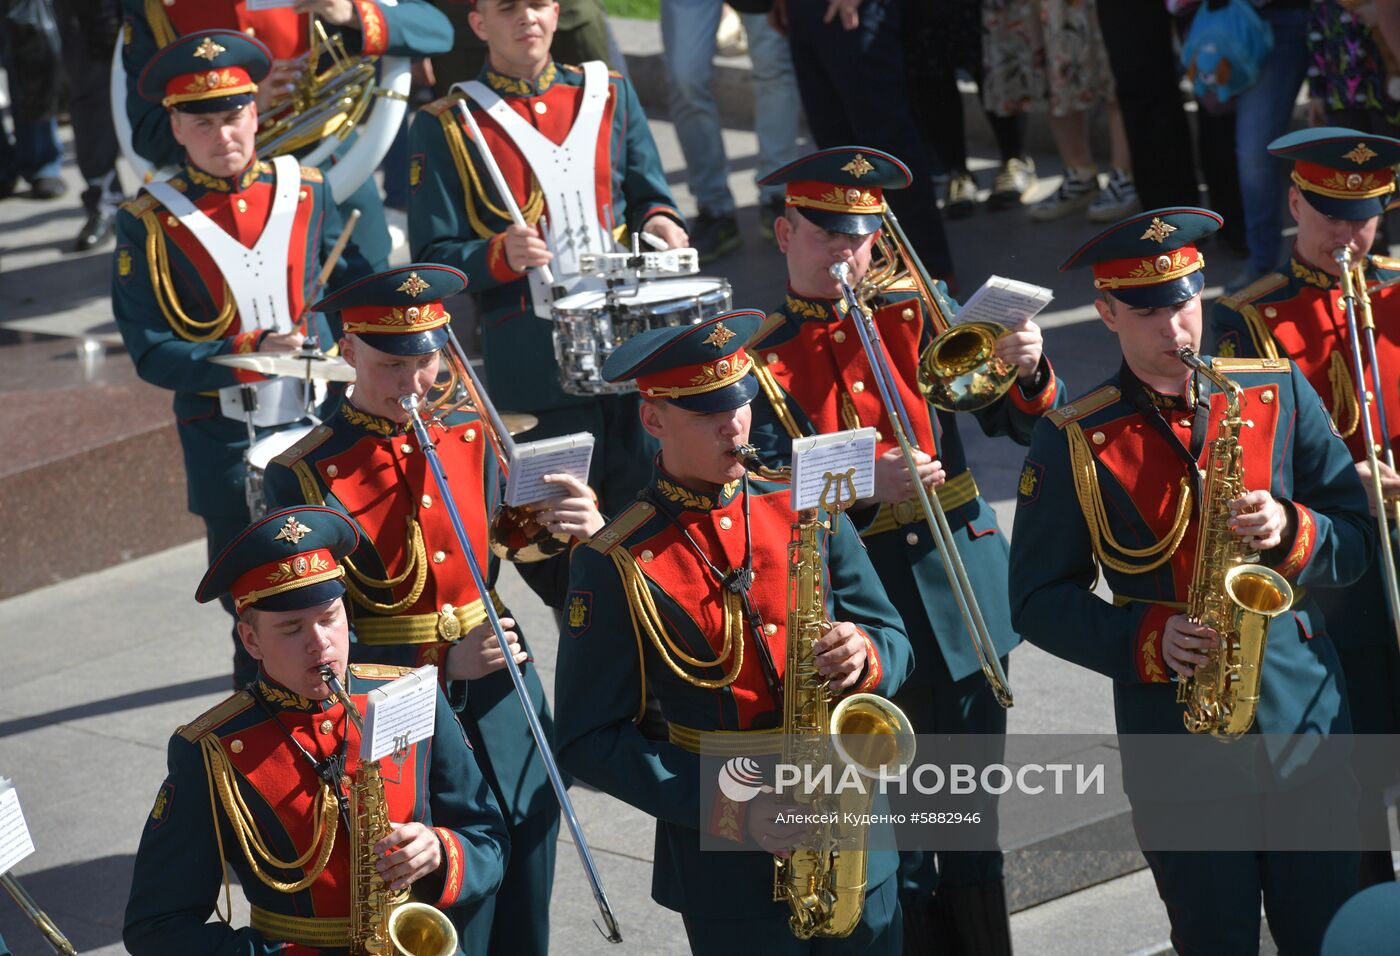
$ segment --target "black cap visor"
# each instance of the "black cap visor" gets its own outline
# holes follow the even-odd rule
[[[1170,306],[1186,301],[1199,294],[1204,286],[1204,271],[1199,269],[1195,272],[1168,282],[1144,286],[1138,286],[1107,290],[1109,294],[1135,309],[1152,309]]]

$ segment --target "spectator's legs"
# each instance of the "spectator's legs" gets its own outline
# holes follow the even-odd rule
[[[758,143],[758,158],[756,176],[760,177],[797,159],[803,153],[798,144],[802,111],[791,55],[786,39],[773,29],[763,14],[742,14],[741,18],[747,35],[755,82],[755,127]],[[780,185],[760,188],[760,204],[781,203],[785,188]]]
[[[75,251],[84,251],[97,245],[110,235],[116,208],[124,198],[116,166],[119,151],[111,114],[110,93],[110,63],[117,36],[117,22],[87,22],[79,14],[71,0],[56,0],[55,7],[63,45],[66,70],[71,87],[70,113],[77,163],[85,184],[82,200],[88,219],[78,236]]]
[[[732,215],[735,203],[727,183],[728,166],[724,151],[717,107],[711,91],[716,32],[722,7],[721,0],[664,0],[661,6],[661,26],[669,86],[669,109],[686,163],[689,186],[700,210],[715,215]]]

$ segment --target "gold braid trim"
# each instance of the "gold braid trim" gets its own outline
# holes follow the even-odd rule
[[[1281,357],[1278,350],[1276,342],[1267,325],[1255,306],[1250,304],[1245,304],[1238,310],[1244,320],[1253,341],[1257,355],[1262,358],[1277,359]]]
[[[406,546],[412,555],[400,575],[383,579],[375,578],[359,571],[347,556],[340,561],[348,570],[345,580],[346,587],[355,603],[378,614],[395,615],[413,605],[420,598],[426,583],[426,551],[420,524],[410,515],[407,519]],[[369,598],[360,588],[356,582],[372,588],[391,589],[404,582],[415,568],[417,572],[409,593],[399,600],[390,604],[381,603]]]
[[[304,854],[293,862],[282,861],[273,856],[257,830],[254,819],[233,778],[234,772],[216,738],[211,735],[200,740],[206,771],[211,788],[211,806],[215,790],[252,871],[270,888],[283,893],[295,893],[312,885],[325,870],[333,849],[338,821],[336,797],[328,785],[321,782],[319,789],[320,797],[314,809],[313,828],[317,835]],[[316,861],[300,881],[292,882],[275,880],[261,869],[258,859],[277,869],[301,869],[314,856]],[[221,862],[225,859],[221,835],[217,835]],[[215,813],[215,831],[220,833]]]
[[[843,426],[849,430],[858,429],[862,426],[853,400],[849,394],[843,391],[840,395],[840,414]]]
[[[753,371],[778,420],[791,438],[804,437],[788,406],[784,392],[767,366],[767,362],[760,353],[756,350],[748,354],[753,361]]]
[[[1360,412],[1358,398],[1348,370],[1346,361],[1339,351],[1332,351],[1328,371],[1328,378],[1332,393],[1329,411],[1341,437],[1345,439],[1352,436],[1359,424]],[[1349,419],[1349,424],[1343,426],[1343,415]]]
[[[1181,478],[1177,511],[1167,536],[1148,547],[1136,549],[1123,546],[1113,537],[1098,482],[1095,459],[1078,422],[1072,422],[1067,427],[1071,465],[1076,495],[1087,524],[1093,549],[1100,563],[1113,570],[1127,574],[1140,574],[1154,570],[1172,557],[1183,539],[1190,522],[1192,491],[1186,478]],[[1109,549],[1130,558],[1156,558],[1147,564],[1134,565],[1109,553]]]
[[[621,576],[640,650],[641,638],[644,633],[666,664],[677,676],[691,685],[705,689],[717,689],[731,685],[739,674],[743,659],[742,615],[739,596],[726,589],[722,593],[724,612],[724,644],[714,660],[704,661],[689,655],[674,642],[667,631],[650,592],[646,577],[637,566],[634,556],[625,548],[617,548],[610,554]],[[730,659],[730,668],[722,678],[710,679],[697,677],[687,672],[677,663],[676,658],[694,667],[705,669],[721,666],[726,659]]]
[[[476,204],[478,199],[487,213],[504,220],[511,220],[510,213],[490,202],[470,157],[454,105],[451,109],[443,111],[438,117],[443,126],[446,140],[461,182],[469,223],[479,238],[489,239],[497,232],[486,226],[480,217]],[[538,221],[544,210],[544,200],[542,188],[532,172],[529,196],[520,210],[527,224],[533,225]]]
[[[299,460],[292,466],[292,470],[298,480],[302,494],[306,504],[314,506],[325,506],[324,497],[314,472],[309,464],[303,460]]]
[[[164,3],[160,0],[144,0],[144,13],[157,45],[162,48],[168,45],[177,39],[177,35],[164,9]]]
[[[236,313],[236,304],[226,283],[223,284],[223,305],[215,318],[207,322],[195,321],[183,311],[170,276],[168,253],[163,231],[154,212],[147,212],[140,217],[146,229],[146,252],[154,296],[165,318],[175,333],[187,341],[196,342],[213,341],[224,337]]]

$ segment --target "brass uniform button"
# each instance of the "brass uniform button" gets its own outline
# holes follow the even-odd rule
[[[911,321],[914,317],[915,313],[913,308],[906,307],[902,310],[901,315],[902,320],[907,321]]]
[[[338,467],[333,464],[327,466],[326,471],[327,475],[332,478],[336,477],[338,474]]]
[[[648,549],[641,551],[640,558],[644,563],[649,562],[653,559],[653,552]]]
[[[309,197],[309,190],[302,189],[299,193],[299,202],[305,202]]]
[[[542,101],[537,101],[534,105],[534,111],[539,115],[544,115],[547,111],[547,105]]]
[[[875,436],[877,443],[883,441],[883,435],[880,430],[876,430]]]
[[[1263,392],[1261,396],[1261,401],[1265,404],[1273,403],[1274,397],[1273,390],[1269,389]]]
[[[844,331],[838,330],[833,333],[832,338],[838,344],[845,342],[846,338]]]
[[[424,494],[421,499],[421,504],[423,508],[428,508],[432,506],[432,500],[431,496]]]
[[[733,523],[732,519],[727,515],[721,517],[718,523],[721,529],[728,530],[732,527]]]
[[[401,452],[406,455],[412,453],[414,449],[412,445],[405,442],[400,448]]]
[[[463,440],[468,443],[473,442],[477,435],[476,428],[468,428],[463,435]]]
[[[230,743],[230,749],[234,754],[238,754],[242,752],[244,748],[243,741],[236,739]]]
[[[236,201],[236,207],[239,213],[244,213],[247,211],[247,201],[241,198]]]
[[[919,541],[918,533],[911,531],[906,534],[906,543],[911,546],[917,545]]]
[[[859,380],[852,383],[851,391],[855,393],[862,393],[865,388],[864,382]]]
[[[765,634],[772,637],[777,631],[777,625],[771,622],[764,625],[764,630]]]
[[[432,557],[432,561],[436,564],[442,564],[446,559],[446,553],[440,550],[435,552]]]
[[[777,353],[773,352],[769,352],[766,358],[767,363],[771,364],[779,361],[779,357]]]
[[[1097,445],[1102,445],[1106,442],[1106,437],[1102,431],[1095,431],[1091,437],[1093,442]]]
[[[172,215],[167,215],[167,223],[170,228],[179,228],[179,220]]]
[[[1276,317],[1278,313],[1276,308],[1272,306],[1267,306],[1264,310],[1265,317],[1272,318]]]
[[[332,732],[333,724],[331,720],[327,719],[322,721],[319,728],[321,734],[328,735]]]

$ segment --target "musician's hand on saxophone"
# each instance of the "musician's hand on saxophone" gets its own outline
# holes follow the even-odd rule
[[[471,629],[447,651],[444,661],[444,671],[449,680],[475,680],[505,667],[505,658],[490,622],[482,622]],[[522,665],[529,659],[528,655],[520,646],[520,635],[514,630],[516,623],[511,617],[501,617],[500,622],[505,631],[505,636],[517,665]]]
[[[1164,662],[1180,677],[1193,677],[1195,666],[1209,662],[1204,650],[1220,647],[1220,640],[1216,631],[1207,626],[1191,622],[1187,615],[1180,614],[1169,617],[1163,628],[1162,645]]]
[[[1292,514],[1266,490],[1253,490],[1230,502],[1231,518],[1229,522],[1230,528],[1252,548],[1262,551],[1278,546],[1288,533]]]
[[[1043,337],[1040,327],[1032,321],[1027,321],[998,338],[996,344],[996,355],[1005,362],[1018,367],[1018,382],[1025,384],[1033,381],[1039,368],[1043,352]]]
[[[799,809],[796,805],[780,798],[772,791],[766,789],[759,793],[747,804],[747,835],[764,850],[778,857],[786,859],[792,856],[792,849],[800,843],[810,830],[810,824],[796,821],[784,822],[782,815]]]
[[[505,258],[508,266],[516,272],[522,272],[548,264],[554,258],[537,227],[533,226],[512,224],[506,228],[503,241]]]
[[[813,662],[817,671],[828,678],[828,685],[833,693],[839,693],[856,684],[864,671],[867,660],[867,641],[856,625],[850,622],[837,622],[823,632],[823,636],[813,644]]]
[[[896,447],[887,451],[875,460],[874,497],[857,501],[856,506],[863,507],[878,503],[895,503],[907,500],[915,496],[915,486],[900,448]],[[946,481],[946,473],[940,461],[915,448],[913,453],[916,460],[921,481],[928,489],[932,490]]]
[[[552,474],[542,477],[544,482],[559,486],[563,493],[562,497],[531,503],[526,506],[537,521],[552,533],[570,535],[582,541],[587,541],[603,527],[605,521],[599,510],[594,496],[588,486],[573,476],[566,474]]]
[[[410,822],[394,826],[388,835],[375,844],[376,870],[391,891],[398,891],[437,870],[442,862],[441,841],[432,829],[419,822]]]
[[[1400,474],[1385,462],[1377,459],[1381,481],[1382,494],[1387,503],[1400,498]],[[1354,463],[1364,487],[1371,488],[1371,471],[1367,461],[1363,460]],[[1372,516],[1376,517],[1376,504],[1372,497],[1368,494],[1368,503]]]

